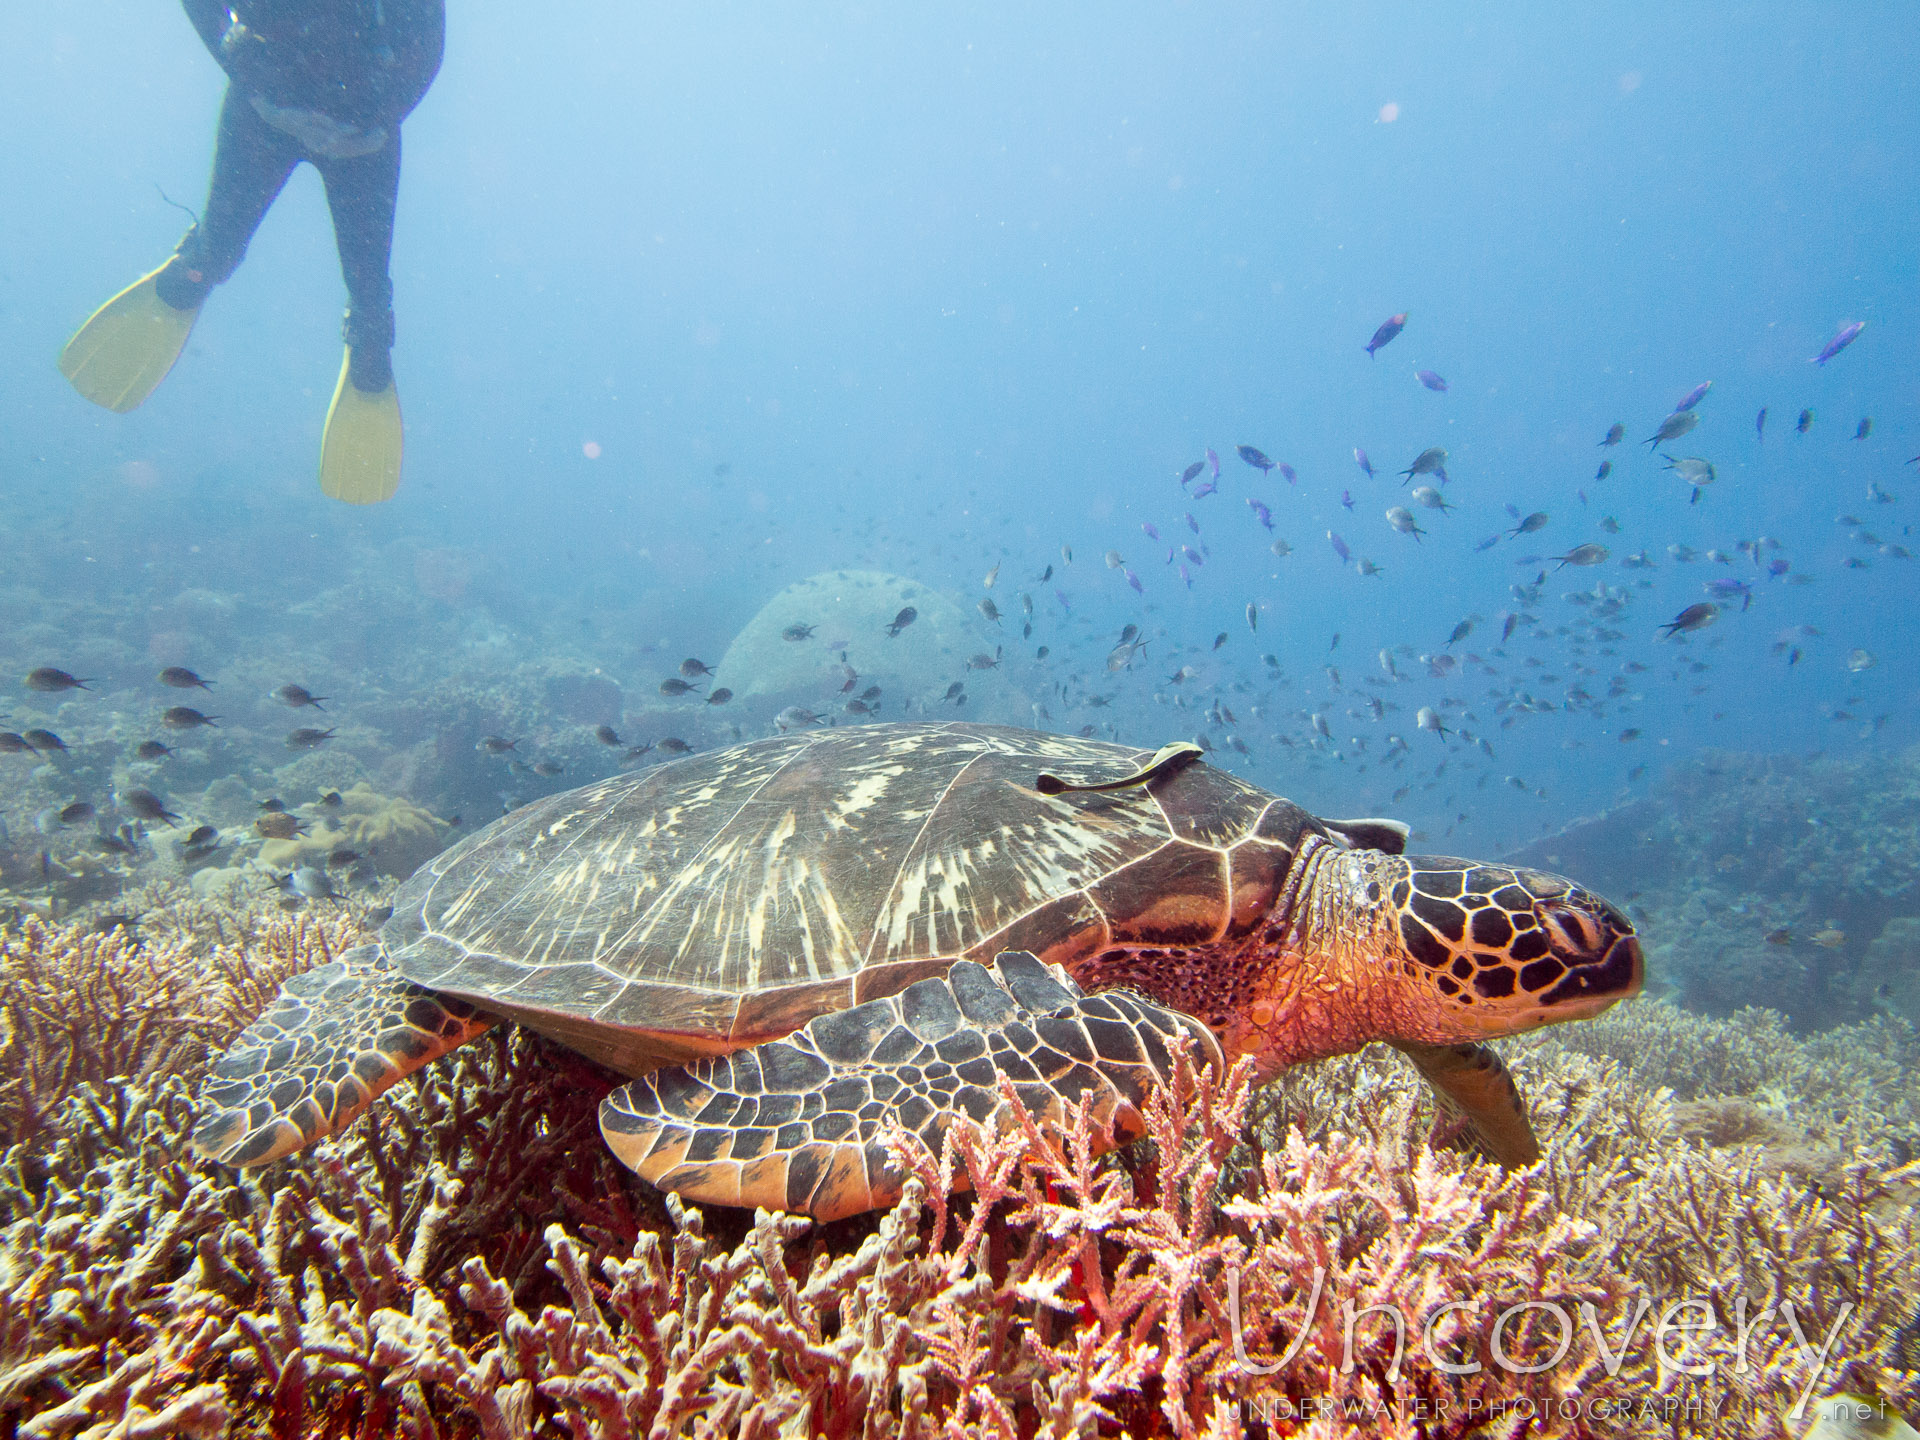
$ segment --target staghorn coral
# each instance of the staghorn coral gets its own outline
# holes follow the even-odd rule
[[[1838,1053],[1869,1058],[1861,1083],[1833,1077],[1832,1059],[1772,1026],[1667,1014],[1622,1017],[1646,1051],[1626,1058],[1678,1078],[1690,1050],[1772,1055],[1740,1102],[1775,1115],[1774,1093],[1810,1092],[1792,1123],[1854,1126],[1840,1162],[1816,1180],[1762,1165],[1748,1141],[1691,1124],[1666,1082],[1638,1079],[1624,1060],[1576,1051],[1585,1026],[1513,1048],[1550,1159],[1517,1175],[1468,1159],[1380,1049],[1291,1074],[1256,1096],[1246,1075],[1184,1071],[1149,1099],[1146,1142],[1097,1160],[1084,1116],[1063,1136],[1021,1127],[996,1140],[955,1131],[942,1154],[900,1150],[915,1178],[891,1213],[820,1229],[789,1217],[684,1209],[626,1176],[598,1142],[593,1106],[611,1078],[538,1038],[499,1030],[403,1085],[342,1139],[259,1174],[241,1175],[190,1159],[191,1085],[206,1052],[245,1020],[273,980],[226,975],[199,941],[147,947],[40,926],[7,935],[8,978],[57,965],[70,986],[101,970],[86,1018],[58,1035],[85,1056],[36,1092],[35,1122],[0,1159],[0,1423],[33,1440],[130,1436],[445,1436],[1227,1434],[1593,1434],[1782,1435],[1807,1374],[1778,1316],[1752,1340],[1747,1371],[1689,1378],[1664,1359],[1648,1333],[1668,1299],[1696,1295],[1723,1326],[1716,1336],[1668,1336],[1669,1357],[1722,1360],[1741,1298],[1755,1311],[1790,1297],[1809,1336],[1847,1326],[1824,1389],[1846,1385],[1913,1411],[1920,1379],[1890,1364],[1891,1338],[1920,1301],[1913,1173],[1895,1168],[1890,1125],[1852,1113],[1913,1041],[1892,1031],[1841,1036]],[[1525,1301],[1582,1316],[1564,1358],[1535,1375],[1501,1369],[1498,1356],[1538,1357],[1559,1339],[1543,1309],[1494,1335],[1499,1307]],[[255,937],[285,969],[316,961],[348,937],[313,921]],[[1435,1354],[1482,1368],[1450,1376],[1420,1346],[1429,1319]],[[1389,1317],[1364,1311],[1395,1304],[1410,1324],[1402,1355]],[[190,1026],[110,1017],[185,1014]],[[1641,1300],[1656,1314],[1628,1330]]]

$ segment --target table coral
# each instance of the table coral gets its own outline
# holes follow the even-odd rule
[[[341,793],[340,808],[314,808],[307,834],[291,839],[265,841],[258,856],[262,863],[280,871],[303,865],[324,865],[328,854],[342,845],[366,857],[381,873],[403,880],[444,846],[447,835],[446,823],[406,798],[382,795],[363,782]]]

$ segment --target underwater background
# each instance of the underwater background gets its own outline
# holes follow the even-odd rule
[[[166,257],[203,197],[223,79],[177,7],[44,3],[10,16],[0,147],[0,732],[60,737],[0,754],[0,923],[24,975],[85,933],[176,950],[329,926],[326,944],[277,937],[275,979],[380,917],[396,883],[442,847],[535,797],[789,727],[937,717],[1037,726],[1155,748],[1172,739],[1321,815],[1401,818],[1424,849],[1561,870],[1623,905],[1647,944],[1649,994],[1692,1013],[1628,1021],[1589,1046],[1672,1101],[1762,1109],[1621,1126],[1646,1139],[1832,1147],[1779,1183],[1826,1185],[1849,1160],[1890,1173],[1920,1154],[1913,1086],[1920,1004],[1920,547],[1911,530],[1920,494],[1920,32],[1903,6],[966,6],[451,5],[443,70],[408,122],[393,271],[407,459],[392,502],[352,508],[322,497],[314,477],[345,301],[320,182],[298,171],[159,391],[128,416],[88,406],[54,367],[59,347],[100,301]],[[86,1066],[26,1107],[0,1102],[8,1141],[31,1139]],[[524,1057],[502,1051],[456,1084],[504,1093]],[[1890,1328],[1913,1313],[1911,1269],[1872,1293]],[[277,840],[255,824],[277,800],[311,831]],[[238,981],[219,1013],[230,1031],[264,995]],[[1909,1184],[1854,1208],[1912,1220]],[[1829,1130],[1779,1128],[1817,1090]],[[88,682],[53,694],[24,683],[41,666]],[[212,690],[166,688],[162,668],[191,668]],[[1678,411],[1698,422],[1668,442],[1646,443]],[[1720,1079],[1687,1078],[1704,1045]],[[216,723],[168,727],[181,704]],[[141,815],[144,789],[178,822]]]

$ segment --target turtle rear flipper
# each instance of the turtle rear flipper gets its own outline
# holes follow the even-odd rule
[[[463,1002],[427,991],[399,976],[379,946],[369,944],[288,980],[270,1008],[240,1035],[210,1071],[201,1091],[203,1113],[192,1136],[193,1149],[204,1158],[238,1166],[265,1164],[344,1130],[377,1096],[409,1074],[488,1030],[496,1018]]]
[[[882,1136],[890,1123],[912,1130],[937,1154],[948,1126],[961,1120],[991,1131],[1008,1123],[998,1082],[1007,1075],[1022,1103],[1041,1124],[1060,1125],[1068,1098],[1090,1103],[1109,1143],[1141,1133],[1140,1106],[1150,1079],[1171,1077],[1179,1036],[1193,1035],[1210,1061],[1223,1066],[1219,1044],[1201,1022],[1126,992],[1088,995],[1028,952],[1002,952],[992,968],[960,960],[942,978],[919,981],[895,995],[820,1017],[783,1039],[644,1076],[614,1092],[601,1104],[602,1135],[620,1160],[655,1185],[697,1201],[785,1210],[830,1220],[885,1206],[899,1198],[904,1177],[890,1165]]]
[[[1512,1170],[1539,1162],[1542,1152],[1530,1126],[1517,1086],[1503,1061],[1491,1047],[1479,1043],[1427,1044],[1396,1042],[1396,1046],[1409,1058],[1434,1089],[1443,1107],[1466,1121],[1476,1144],[1489,1158]]]

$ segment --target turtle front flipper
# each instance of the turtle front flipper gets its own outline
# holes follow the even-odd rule
[[[1179,1035],[1192,1035],[1213,1064],[1223,1065],[1219,1044],[1201,1022],[1123,991],[1090,996],[1028,952],[1003,952],[992,968],[959,960],[943,978],[919,981],[895,995],[820,1017],[784,1038],[715,1058],[653,1072],[613,1092],[601,1105],[602,1134],[617,1157],[649,1182],[695,1201],[792,1211],[829,1221],[884,1206],[899,1198],[904,1177],[889,1164],[883,1136],[888,1124],[901,1124],[938,1154],[946,1128],[960,1120],[993,1131],[1009,1123],[998,1084],[1004,1074],[1029,1112],[1044,1125],[1061,1124],[1067,1099],[1089,1103],[1110,1144],[1141,1132],[1140,1106],[1151,1079],[1170,1077]]]
[[[459,1000],[429,992],[401,977],[378,945],[368,944],[288,980],[267,1012],[244,1031],[211,1069],[201,1091],[202,1113],[191,1142],[202,1157],[237,1166],[263,1165],[342,1131],[379,1095],[407,1075],[490,1029],[497,1019]]]
[[[1542,1152],[1528,1121],[1519,1091],[1506,1065],[1490,1047],[1480,1043],[1426,1044],[1399,1042],[1395,1046],[1406,1054],[1435,1090],[1443,1105],[1466,1121],[1480,1148],[1491,1158],[1509,1169],[1523,1168],[1540,1160]]]

